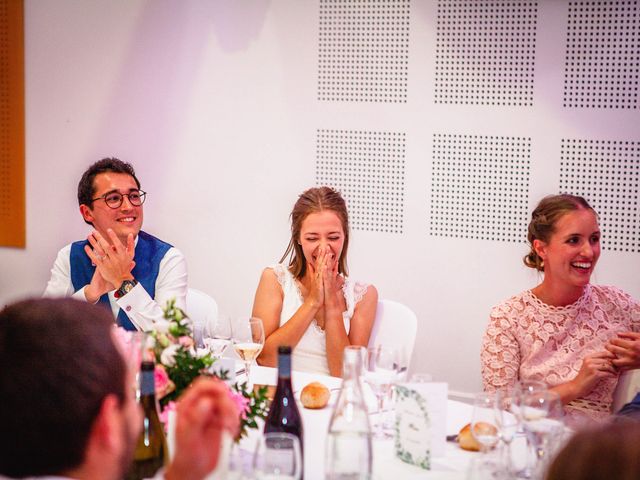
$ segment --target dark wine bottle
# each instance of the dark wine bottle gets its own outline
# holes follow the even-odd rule
[[[299,439],[301,452],[304,460],[303,444],[303,431],[302,418],[297,406],[291,381],[291,352],[292,350],[290,346],[280,346],[278,349],[278,381],[274,398],[271,404],[268,416],[265,423],[264,433],[281,432],[293,434]]]
[[[163,425],[160,421],[156,405],[154,372],[155,366],[153,362],[143,361],[141,365],[140,380],[140,403],[143,409],[143,427],[135,451],[133,464],[125,480],[140,480],[146,478],[153,477],[159,469],[163,467],[168,461],[168,450]]]

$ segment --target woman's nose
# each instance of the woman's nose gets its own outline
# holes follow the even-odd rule
[[[588,258],[592,258],[594,250],[593,247],[590,243],[591,242],[586,241],[583,245],[581,253],[584,256]]]

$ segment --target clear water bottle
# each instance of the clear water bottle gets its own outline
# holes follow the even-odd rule
[[[333,480],[359,479],[368,480],[372,478],[372,434],[361,382],[361,375],[365,351],[364,347],[349,346],[345,348],[343,359],[343,383],[330,422],[327,440],[326,456],[326,478]]]

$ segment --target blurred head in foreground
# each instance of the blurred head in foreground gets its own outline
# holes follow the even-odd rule
[[[132,452],[139,432],[140,413],[130,388],[126,388],[128,375],[126,364],[112,337],[113,318],[107,309],[70,299],[39,299],[24,301],[10,305],[0,312],[0,407],[0,474],[15,477],[46,475],[75,475],[92,462],[100,461],[102,474],[93,478],[108,478],[112,475],[122,476],[130,464]]]
[[[638,423],[633,421],[622,421],[584,430],[575,434],[561,451],[552,463],[547,473],[546,480],[605,480],[609,479],[624,480],[637,480],[640,476],[640,427]]]

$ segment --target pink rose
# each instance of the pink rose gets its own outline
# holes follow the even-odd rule
[[[170,379],[166,370],[164,366],[160,364],[156,364],[154,372],[154,375],[156,394],[159,399],[171,392],[175,389],[175,385]]]

